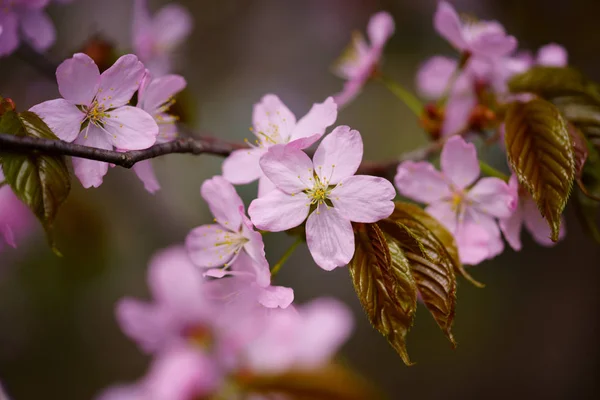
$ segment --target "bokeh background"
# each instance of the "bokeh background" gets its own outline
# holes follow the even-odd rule
[[[198,192],[202,180],[220,172],[220,158],[171,155],[154,162],[163,190],[149,196],[131,171],[113,168],[99,189],[85,190],[74,180],[72,194],[59,215],[56,236],[64,257],[59,259],[48,250],[40,228],[16,251],[0,252],[0,378],[14,399],[90,399],[108,384],[136,379],[144,373],[148,360],[120,331],[114,319],[114,303],[123,296],[147,297],[146,265],[155,250],[182,242],[189,230],[212,219]],[[540,248],[524,233],[524,250],[517,254],[508,248],[501,256],[471,269],[473,275],[488,285],[479,290],[461,279],[454,332],[460,346],[453,351],[425,308],[420,306],[415,325],[408,339],[409,352],[418,365],[406,367],[384,339],[370,326],[357,301],[346,268],[327,273],[315,266],[305,248],[298,250],[277,278],[276,283],[293,287],[299,303],[321,295],[339,297],[353,308],[357,323],[355,333],[342,352],[342,358],[380,386],[391,399],[543,398],[548,399],[598,398],[600,394],[600,317],[600,248],[584,235],[571,208],[567,209],[567,239],[551,249]],[[433,32],[432,21],[436,0],[303,0],[179,0],[195,17],[195,29],[186,46],[180,50],[178,69],[187,79],[195,101],[195,130],[235,141],[249,136],[252,106],[264,93],[276,92],[297,116],[341,88],[342,82],[330,73],[330,65],[348,42],[352,30],[364,30],[370,14],[383,9],[393,13],[397,31],[387,47],[384,71],[412,89],[416,68],[429,56],[438,53],[452,55],[452,49]],[[600,33],[597,22],[600,6],[597,0],[550,1],[546,0],[454,0],[460,11],[487,19],[498,19],[519,39],[521,48],[534,49],[549,42],[564,44],[570,52],[570,63],[599,80]],[[339,113],[338,123],[351,125],[363,134],[368,160],[387,159],[425,143],[425,137],[409,110],[381,86],[368,86],[360,98]],[[48,56],[57,61],[69,56],[95,33],[116,43],[123,52],[130,48],[131,0],[79,0],[68,6],[52,6],[49,10],[57,25],[58,39]],[[0,95],[13,98],[21,110],[57,95],[56,86],[17,57],[0,60]],[[292,241],[284,235],[268,235],[265,242],[270,261],[276,261]],[[257,188],[253,184],[239,189],[247,201]],[[150,1],[154,11],[166,1]]]

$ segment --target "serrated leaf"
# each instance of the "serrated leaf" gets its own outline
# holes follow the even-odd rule
[[[542,99],[536,99],[526,103],[515,102],[509,107],[505,121],[505,139],[508,159],[521,184],[528,189],[537,205],[541,214],[548,222],[552,232],[551,239],[557,242],[560,228],[560,217],[567,203],[575,176],[575,154],[565,119],[554,104]]]
[[[586,233],[593,238],[596,242],[600,244],[600,229],[598,225],[598,217],[600,214],[600,204],[597,200],[592,199],[582,191],[577,191],[575,198],[575,208],[576,214],[582,225]]]
[[[254,394],[282,396],[290,400],[358,400],[383,398],[381,394],[368,382],[363,378],[350,370],[339,365],[330,365],[325,367],[312,370],[297,370],[278,375],[258,375],[242,376],[238,378],[238,382],[246,395]]]
[[[546,99],[550,99],[561,96],[582,95],[596,101],[600,98],[597,91],[596,87],[592,84],[578,71],[569,67],[547,67],[539,66],[530,69],[524,73],[516,75],[510,79],[508,84],[510,92],[517,93],[532,93],[537,95]]]
[[[382,230],[398,244],[409,261],[411,273],[415,280],[419,292],[424,303],[442,330],[454,346],[456,345],[451,330],[455,312],[456,300],[456,282],[454,260],[437,237],[427,227],[411,214],[402,209],[405,205],[415,207],[406,203],[396,203],[396,211],[387,219],[383,220],[378,223]]]
[[[573,125],[569,125],[568,128],[569,133],[572,142],[574,154],[575,170],[575,176],[578,181],[581,179],[583,171],[584,166],[587,160],[589,152],[587,142],[586,144],[586,139],[581,131]]]
[[[397,245],[387,242],[384,234],[376,224],[355,224],[355,239],[356,247],[354,256],[348,266],[357,295],[372,325],[383,335],[399,354],[406,365],[412,364],[406,350],[405,337],[413,322],[416,310],[417,292],[417,286],[409,270],[408,262]]]
[[[52,227],[59,208],[66,199],[70,190],[70,179],[69,172],[63,157],[43,155],[33,152],[29,154],[1,153],[2,166],[5,178],[15,194],[28,205],[40,221],[47,233],[50,245],[55,253],[60,254],[54,245],[52,234]],[[36,114],[30,112],[16,113],[11,111],[4,114],[0,120],[0,132],[12,134],[18,136],[26,136],[58,140],[48,127]]]
[[[570,123],[581,131],[585,136],[589,140],[594,144],[597,149],[600,149],[600,105],[583,96],[564,96],[551,99],[552,101]]]

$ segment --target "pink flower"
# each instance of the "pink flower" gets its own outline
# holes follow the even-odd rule
[[[507,35],[502,25],[495,21],[480,21],[469,23],[463,23],[454,8],[447,1],[440,1],[434,17],[434,26],[437,32],[459,51],[468,53],[476,57],[492,58],[505,56],[513,52],[517,45],[517,41],[513,36]]]
[[[31,228],[33,223],[33,216],[25,204],[18,199],[12,191],[9,185],[4,182],[4,175],[0,166],[0,251],[4,247],[4,243],[12,247],[16,247],[18,239],[22,238]]]
[[[257,228],[275,232],[288,230],[301,224],[306,220],[306,236],[309,249],[316,263],[324,269],[329,270],[345,265],[350,261],[354,253],[354,238],[351,222],[373,223],[390,215],[394,208],[392,200],[395,196],[394,188],[388,181],[382,178],[369,176],[354,176],[361,162],[363,153],[363,143],[359,132],[346,126],[339,126],[323,140],[316,151],[312,161],[305,153],[292,144],[274,146],[260,159],[260,166],[267,177],[276,185],[277,189],[253,201],[249,209],[251,220]]]
[[[346,80],[343,91],[334,96],[334,100],[340,107],[345,105],[354,99],[377,67],[380,62],[384,46],[388,40],[393,35],[395,28],[394,20],[388,12],[380,12],[373,15],[370,20],[367,29],[370,45],[366,42],[364,37],[358,32],[354,33],[351,44],[335,67],[335,73],[342,78]]]
[[[549,247],[556,244],[550,239],[551,231],[546,220],[541,215],[535,203],[528,192],[519,186],[516,175],[512,175],[509,184],[510,189],[516,199],[518,199],[517,206],[513,214],[508,218],[500,219],[500,227],[504,236],[511,247],[517,251],[521,250],[522,246],[520,235],[523,224],[530,233],[535,241],[543,246]],[[562,240],[566,234],[565,227],[565,221],[561,217],[561,222],[559,236],[559,240]]]
[[[223,163],[223,177],[234,184],[246,184],[259,179],[259,188],[258,195],[263,196],[276,187],[263,173],[259,165],[259,159],[271,147],[278,144],[294,143],[297,148],[302,149],[309,147],[323,135],[326,129],[334,123],[337,117],[337,105],[330,96],[322,103],[314,104],[310,110],[304,117],[297,121],[294,115],[281,101],[276,95],[268,94],[263,97],[260,103],[255,104],[253,112],[253,133],[257,136],[256,145],[251,148],[234,151]]]
[[[0,0],[0,57],[9,55],[18,48],[20,40],[19,34],[38,51],[43,51],[49,48],[55,42],[55,29],[51,20],[44,12],[44,8],[48,5],[49,0]]]
[[[542,47],[538,50],[537,59],[537,64],[540,65],[545,66],[564,67],[568,65],[568,54],[565,48],[557,44],[552,43]]]
[[[65,61],[58,67],[56,75],[62,99],[50,100],[32,107],[31,111],[39,115],[59,138],[65,141],[108,150],[115,148],[123,150],[135,150],[148,148],[154,144],[159,131],[158,127],[152,116],[141,109],[127,105],[133,95],[138,89],[144,75],[144,65],[133,55],[126,55],[118,59],[113,66],[100,75],[98,68],[92,59],[85,54],[77,53],[72,58]],[[85,188],[101,186],[104,175],[108,172],[108,164],[79,158],[72,158],[75,173]]]
[[[437,171],[429,162],[405,162],[400,165],[394,182],[402,195],[428,205],[426,211],[439,220],[456,238],[461,261],[466,264],[477,264],[486,259],[494,257],[502,251],[503,247],[496,218],[509,218],[516,207],[516,197],[505,182],[497,178],[484,178],[477,180],[480,174],[480,169],[475,146],[466,142],[459,136],[448,139],[441,153],[441,172]]]
[[[198,266],[205,268],[213,268],[207,271],[206,275],[217,278],[221,278],[225,276],[236,276],[241,279],[227,282],[236,285],[235,292],[255,286],[258,291],[259,302],[268,307],[286,307],[293,301],[293,291],[288,288],[270,286],[271,277],[268,263],[265,256],[263,240],[261,234],[255,230],[252,224],[245,214],[244,204],[232,185],[222,177],[217,176],[204,182],[201,188],[201,194],[207,203],[215,218],[216,224],[200,226],[191,231],[186,240],[186,244],[191,260]]]
[[[178,4],[169,4],[160,9],[154,16],[150,15],[146,0],[134,0],[133,35],[133,47],[136,54],[154,75],[161,76],[171,72],[173,54],[176,50],[190,34],[193,24],[191,16],[187,10]]]
[[[152,116],[157,124],[159,129],[159,133],[156,139],[156,143],[165,143],[175,139],[177,135],[176,117],[168,113],[171,106],[175,103],[174,96],[186,87],[187,83],[183,77],[178,75],[168,75],[157,78],[153,78],[150,72],[146,70],[146,74],[138,92],[138,102],[137,106]],[[133,169],[138,177],[143,182],[146,189],[149,193],[154,193],[161,188],[157,180],[150,160],[145,160],[134,165]]]

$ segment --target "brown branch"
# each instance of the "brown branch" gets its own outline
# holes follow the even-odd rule
[[[236,150],[246,148],[245,144],[228,142],[214,137],[179,138],[171,142],[155,145],[147,149],[122,152],[100,149],[57,140],[18,136],[0,133],[0,153],[20,153],[27,154],[33,152],[51,155],[62,155],[82,158],[114,164],[126,168],[130,168],[138,162],[170,154],[191,154],[195,155],[208,154],[226,157]],[[372,162],[366,161],[361,164],[358,173],[363,174],[379,176],[390,179],[394,176],[398,163],[405,161],[418,161],[427,159],[441,149],[445,141],[433,142],[424,147],[405,153],[398,159],[381,162]]]

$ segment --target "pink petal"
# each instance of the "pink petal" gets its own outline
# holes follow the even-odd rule
[[[323,103],[314,104],[308,113],[298,121],[290,136],[290,141],[315,135],[322,136],[327,127],[331,126],[335,121],[337,117],[337,106],[332,97],[328,97]]]
[[[105,129],[108,134],[108,138],[113,145],[119,149],[126,150],[139,150],[148,148],[155,144],[158,133],[158,127],[154,119],[142,109],[130,106],[124,106],[115,109],[109,112],[110,117],[103,118]]]
[[[497,218],[507,218],[512,214],[516,207],[518,199],[515,194],[503,180],[491,177],[481,179],[468,191],[468,198],[475,202],[477,209],[487,214]]]
[[[467,128],[472,111],[477,104],[477,99],[474,92],[470,88],[465,91],[453,91],[450,96],[446,105],[445,113],[445,117],[442,128],[442,135],[445,137],[451,136],[457,134]],[[456,84],[457,86],[461,85],[461,79],[460,77]]]
[[[262,148],[252,148],[248,149],[242,149],[232,152],[225,160],[222,165],[222,169],[223,177],[234,184],[244,184],[249,183],[259,178],[262,174],[259,163],[260,156],[265,152]]]
[[[368,78],[367,74],[362,74],[355,78],[352,78],[345,83],[342,91],[333,96],[335,102],[339,107],[343,107],[355,99],[366,82]]]
[[[565,48],[557,44],[549,44],[539,49],[537,57],[537,64],[545,66],[564,67],[568,66],[568,54]]]
[[[362,160],[363,152],[363,143],[359,132],[347,126],[339,126],[323,139],[316,151],[313,158],[314,168],[321,181],[333,185],[338,183],[343,179],[354,175],[358,169]]]
[[[313,186],[313,164],[308,155],[292,146],[286,145],[278,145],[270,147],[269,151],[260,158],[260,166],[263,172],[277,187],[279,189],[289,194],[295,194]]]
[[[0,57],[3,57],[9,55],[15,51],[19,46],[18,23],[18,19],[16,13],[0,13],[0,27],[3,29],[0,33]]]
[[[506,56],[513,52],[517,47],[517,40],[512,36],[506,34],[503,27],[498,22],[493,21],[491,22],[480,22],[481,26],[477,28],[483,30],[483,32],[475,37],[470,44],[471,49],[474,54],[481,55],[486,57],[495,58]]]
[[[148,59],[151,55],[154,44],[154,40],[152,32],[151,20],[151,16],[148,9],[147,0],[134,0],[132,28],[132,37],[133,47],[137,55],[144,60]]]
[[[395,180],[396,186],[401,194],[406,197],[419,202],[429,204],[451,195],[451,191],[447,181],[442,173],[438,171],[429,162],[417,162],[407,161],[399,164]]]
[[[81,53],[75,53],[72,58],[68,59],[61,63],[57,69],[56,74],[59,91],[63,98],[74,104],[83,105],[87,106],[91,104],[98,91],[100,83],[100,74],[97,66],[93,60],[85,54]]]
[[[452,203],[448,201],[437,201],[433,203],[426,208],[426,212],[435,218],[447,228],[453,234],[457,231],[458,216],[454,208]]]
[[[455,235],[461,262],[468,265],[475,265],[487,259],[492,258],[501,252],[503,248],[501,238],[490,235],[483,227],[470,223],[460,225]]]
[[[456,60],[441,56],[434,56],[421,65],[417,74],[416,83],[419,94],[425,98],[432,100],[437,100],[442,96],[458,64]]]
[[[294,294],[293,289],[281,286],[269,286],[262,289],[259,293],[258,301],[265,307],[270,308],[280,308],[285,309],[293,302],[294,298]]]
[[[253,114],[253,120],[254,132],[261,141],[267,145],[285,143],[289,140],[291,133],[295,127],[296,123],[296,118],[291,112],[281,101],[278,97],[272,94],[267,94],[261,100],[261,102],[254,105]]]
[[[440,1],[434,17],[434,26],[437,32],[448,41],[456,48],[460,50],[466,50],[467,45],[463,36],[463,27],[459,17],[454,8],[446,1]]]
[[[277,187],[270,179],[263,175],[259,180],[258,187],[258,197],[261,197],[269,193],[274,190],[278,190]]]
[[[252,201],[248,210],[252,223],[259,229],[274,232],[284,231],[295,227],[301,224],[307,217],[310,207],[310,201],[305,193],[300,192],[292,196],[279,190],[274,190],[266,195]]]
[[[28,11],[21,13],[20,23],[24,35],[35,49],[41,52],[46,50],[55,42],[56,34],[53,23],[49,16],[42,10],[28,10]]]
[[[219,175],[205,181],[201,187],[201,195],[207,203],[216,221],[222,226],[235,232],[240,230],[242,223],[242,216],[239,209],[245,210],[244,205],[232,184]]]
[[[29,110],[41,117],[55,135],[62,140],[68,142],[72,142],[76,139],[80,132],[82,123],[85,117],[84,113],[80,111],[77,107],[68,101],[63,99],[56,99],[44,102],[34,106]]]
[[[394,209],[394,205],[393,200],[396,195],[393,185],[388,180],[378,177],[357,175],[347,178],[342,181],[331,191],[330,198],[335,208],[341,216],[351,221],[366,223],[374,223],[391,215]]]
[[[189,35],[192,29],[193,25],[192,17],[187,9],[177,4],[168,4],[162,8],[156,13],[152,22],[152,30],[156,38],[157,47],[166,49],[171,51],[182,43]]]
[[[290,141],[287,145],[287,146],[301,150],[309,147],[320,139],[322,135],[320,134],[316,134],[314,135],[297,139]]]
[[[534,201],[529,196],[522,201],[523,211],[523,215],[525,226],[537,243],[543,246],[550,247],[557,244],[550,239],[551,235],[551,231],[547,221],[542,217]],[[559,233],[559,241],[565,238],[566,233],[564,217],[561,221]]]
[[[140,385],[136,384],[130,385],[120,385],[112,386],[102,392],[95,400],[144,400],[144,396],[143,389]],[[59,0],[63,2],[67,2],[69,0]]]
[[[138,102],[138,106],[153,116],[158,113],[161,106],[185,88],[187,84],[185,79],[181,76],[177,75],[168,75],[152,79],[151,79],[149,84],[144,88],[143,93],[140,88],[140,93],[142,93]]]
[[[394,20],[390,14],[386,12],[378,12],[371,17],[368,25],[367,30],[368,36],[371,43],[373,47],[379,47],[383,46],[388,39],[393,35],[395,28]]]
[[[462,137],[456,136],[449,139],[446,143],[441,153],[441,170],[446,177],[451,180],[454,185],[457,189],[463,189],[473,183],[480,176],[480,169],[475,146],[471,143],[467,143]]]
[[[153,194],[160,190],[160,185],[155,175],[151,160],[145,160],[135,164],[133,167],[133,170],[144,185],[145,189],[150,193]]]
[[[243,236],[247,238],[248,242],[244,244],[243,250],[250,260],[251,273],[255,276],[256,282],[260,287],[266,287],[270,285],[271,275],[268,262],[266,258],[262,236],[259,232],[253,230],[253,228],[248,228],[245,224],[251,224],[250,220],[244,215],[245,222],[244,225]],[[240,258],[245,258],[241,253],[236,262],[240,264]],[[233,268],[237,270],[237,266]]]
[[[139,88],[145,73],[145,68],[135,55],[129,54],[121,57],[108,69],[104,71],[100,77],[100,85],[97,98],[99,104],[103,105],[108,109],[122,106],[128,103],[131,99],[133,95]]]
[[[222,266],[229,263],[240,249],[241,246],[234,244],[229,244],[235,239],[242,238],[237,234],[227,230],[220,225],[213,224],[211,225],[204,225],[191,230],[186,239],[186,247],[189,253],[189,257],[194,264],[200,267],[215,267]]]
[[[171,316],[166,309],[130,298],[124,298],[118,302],[116,309],[116,316],[122,331],[139,345],[144,351],[149,353],[157,351],[164,347],[169,338],[168,334],[172,321]]]
[[[84,188],[99,187],[102,183],[104,175],[108,172],[109,164],[102,162],[73,157],[72,161],[75,174],[78,178]],[[89,125],[77,138],[73,143],[108,150],[112,150],[113,146],[108,142],[107,137],[104,131],[94,125]]]
[[[503,219],[499,219],[499,225],[502,232],[506,240],[512,248],[516,251],[521,250],[522,246],[521,240],[520,236],[523,223],[523,215],[521,207],[517,207],[517,208],[510,217]]]
[[[324,205],[320,205],[308,218],[306,224],[306,234],[308,247],[313,258],[318,265],[325,270],[330,271],[338,267],[347,265],[354,255],[355,245],[351,222],[340,214],[335,207],[331,207]]]

